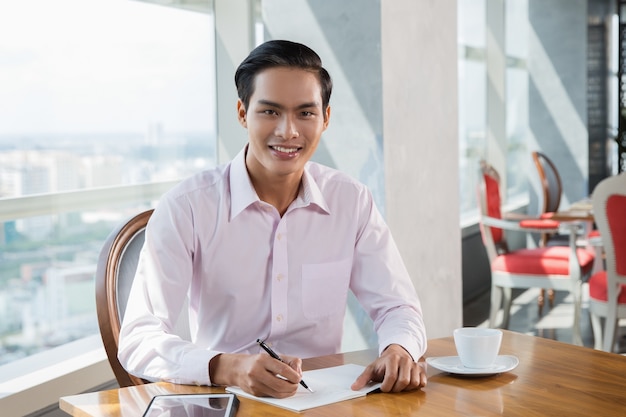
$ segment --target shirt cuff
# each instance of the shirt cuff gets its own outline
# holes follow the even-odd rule
[[[198,349],[194,349],[185,354],[182,361],[180,371],[180,376],[179,380],[186,381],[185,383],[196,385],[211,385],[209,374],[209,361],[218,353],[213,351]]]
[[[414,337],[406,336],[398,335],[398,336],[385,340],[381,340],[379,344],[379,357],[387,347],[393,344],[399,345],[407,351],[411,356],[414,362],[417,362],[424,354],[426,350],[426,340],[421,345]]]

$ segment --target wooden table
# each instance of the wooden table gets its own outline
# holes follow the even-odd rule
[[[582,200],[575,202],[568,207],[567,209],[558,211],[549,215],[545,217],[548,218],[559,221],[577,221],[594,222],[593,207],[590,197]]]
[[[428,385],[420,391],[389,394],[379,393],[297,413],[243,398],[237,416],[263,416],[274,417],[302,415],[307,416],[354,416],[363,417],[386,416],[484,416],[495,415],[518,416],[626,416],[626,357],[505,330],[500,354],[516,355],[521,363],[511,372],[485,377],[464,377],[447,374],[430,367],[428,371]],[[164,383],[146,385],[64,397],[60,399],[60,408],[73,416],[122,417],[140,417],[153,395],[173,393],[224,392],[218,388],[184,386]],[[348,363],[368,364],[376,353],[372,351],[361,351],[304,360],[305,369],[312,369]],[[426,356],[449,356],[456,355],[453,338],[431,339]]]
[[[603,258],[603,251],[602,242],[599,234],[596,230],[594,235],[594,218],[593,207],[590,197],[574,203],[567,209],[553,213],[547,218],[565,223],[569,233],[577,233],[578,225],[583,224],[582,238],[577,240],[577,245],[586,248],[594,253],[596,257],[594,262],[594,266],[589,276],[591,276],[604,269]]]

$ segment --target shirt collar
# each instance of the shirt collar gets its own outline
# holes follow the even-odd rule
[[[246,146],[232,160],[230,166],[230,180],[229,180],[231,200],[231,211],[230,218],[231,220],[253,203],[260,201],[252,184],[245,163]],[[307,163],[303,172],[302,185],[298,196],[292,206],[293,208],[300,207],[305,207],[314,204],[327,213],[331,213],[321,191],[313,176],[308,170],[309,163]]]
[[[330,213],[327,203],[317,183],[311,174],[308,169],[310,163],[306,163],[303,174],[301,192],[296,200],[299,206],[307,206],[311,204],[314,204],[327,213]]]
[[[232,159],[230,166],[230,178],[229,182],[230,188],[231,208],[230,221],[250,205],[260,200],[259,199],[249,177],[245,163],[246,146]]]

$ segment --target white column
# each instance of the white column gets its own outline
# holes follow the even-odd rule
[[[462,325],[462,286],[459,199],[457,72],[457,6],[455,1],[382,0],[382,36],[383,110],[386,205],[387,219],[420,296],[429,338],[450,336],[454,328]]]

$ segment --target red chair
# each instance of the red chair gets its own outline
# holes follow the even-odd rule
[[[506,239],[505,230],[535,233],[557,233],[561,225],[557,221],[545,219],[525,219],[517,221],[502,218],[499,175],[493,168],[482,160],[481,165],[481,176],[479,189],[480,223],[481,233],[490,264],[492,278],[490,315],[489,322],[490,327],[496,327],[497,312],[503,307],[503,319],[501,324],[502,328],[508,328],[512,301],[512,288],[541,288],[566,291],[572,294],[574,301],[573,334],[573,343],[582,345],[580,330],[581,288],[583,280],[589,277],[593,266],[595,256],[593,252],[576,247],[578,225],[572,222],[567,225],[571,232],[568,246],[549,246],[537,248],[526,248],[515,250],[509,250]]]
[[[593,192],[592,199],[595,222],[602,238],[605,260],[605,270],[595,273],[589,281],[590,311],[596,349],[612,352],[615,345],[615,338],[617,331],[618,319],[626,317],[626,172],[622,174],[605,179],[598,184]],[[600,316],[605,318],[604,332],[600,323]]]
[[[542,203],[541,214],[552,213],[558,211],[563,190],[561,178],[559,173],[554,163],[544,154],[535,150],[531,153],[540,181],[542,193]],[[541,246],[569,245],[569,238],[561,234],[543,233],[541,236]],[[542,288],[538,301],[539,314],[541,314],[544,305],[545,295],[545,290]],[[550,307],[554,306],[554,290],[548,290],[548,298]]]
[[[560,174],[555,164],[548,156],[541,152],[537,151],[532,151],[531,155],[538,173],[541,186],[542,202],[540,215],[544,218],[550,218],[555,212],[559,211],[563,187]],[[601,242],[598,231],[593,229],[592,224],[587,224],[584,232],[589,232],[577,241],[578,247],[585,247],[594,251],[596,258],[594,272],[598,270],[602,269],[602,249]],[[541,246],[569,246],[569,235],[560,233],[543,233],[540,240]],[[542,289],[538,302],[539,314],[541,314],[544,303],[545,290]],[[554,290],[548,290],[548,300],[551,308],[554,304]]]

